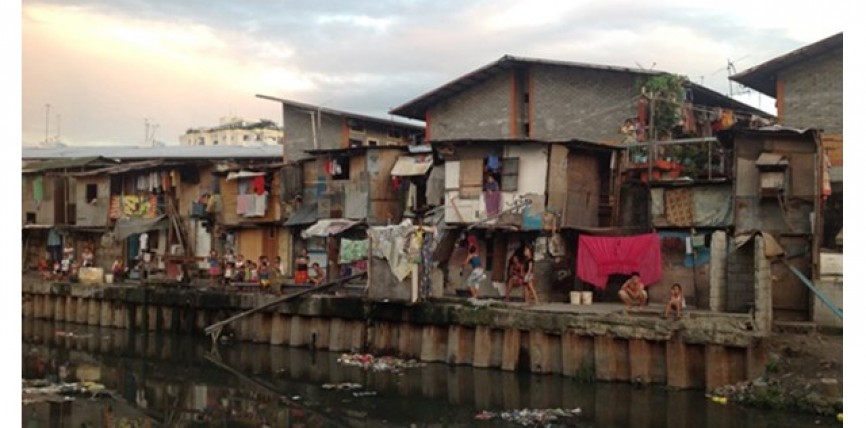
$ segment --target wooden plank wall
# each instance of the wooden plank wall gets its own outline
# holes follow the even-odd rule
[[[565,214],[568,191],[568,148],[561,145],[550,145],[548,180],[547,178],[548,189],[548,194],[547,209],[562,216]],[[560,222],[564,221],[564,217],[561,217]],[[532,173],[530,170],[526,173]]]
[[[568,197],[565,223],[567,227],[598,227],[598,211],[600,186],[597,156],[591,154],[569,153],[568,158]]]

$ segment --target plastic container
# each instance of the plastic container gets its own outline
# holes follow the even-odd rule
[[[593,301],[593,293],[590,291],[583,291],[585,292],[581,292],[581,300],[582,304],[587,305],[591,305]]]
[[[105,283],[108,284],[112,284],[113,282],[113,274],[105,274]]]
[[[570,301],[572,305],[580,305],[582,301],[582,292],[576,292],[572,291],[574,292],[570,292]]]

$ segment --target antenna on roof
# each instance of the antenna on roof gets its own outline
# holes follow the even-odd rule
[[[642,66],[639,62],[635,61],[635,64],[643,71],[652,71],[656,65],[656,62],[653,62],[649,69],[646,68]]]

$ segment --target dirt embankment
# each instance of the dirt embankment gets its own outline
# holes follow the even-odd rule
[[[749,405],[769,408],[813,412],[825,415],[835,415],[842,412],[843,355],[843,339],[841,335],[805,334],[775,334],[769,338],[769,352],[766,374],[758,379],[718,388],[714,393],[734,401]]]

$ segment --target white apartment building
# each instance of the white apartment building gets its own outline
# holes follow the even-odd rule
[[[189,128],[179,139],[182,145],[279,145],[283,134],[282,128],[272,121],[265,119],[257,121],[251,121],[236,117],[221,117],[219,126],[211,127]]]

